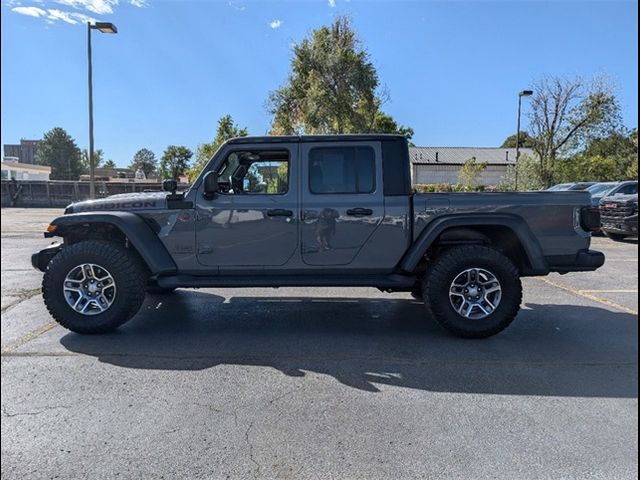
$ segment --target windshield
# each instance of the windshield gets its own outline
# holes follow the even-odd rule
[[[596,184],[586,189],[588,191],[594,196],[601,194],[605,194],[609,191],[613,189],[616,185],[615,183],[599,183],[601,184]]]
[[[586,189],[595,184],[592,182],[581,182],[573,185],[568,189],[570,190],[577,191],[581,191],[586,190]]]
[[[554,191],[567,190],[568,188],[569,187],[573,185],[574,184],[568,183],[564,183],[566,184],[560,184],[553,186],[548,189],[548,191]]]

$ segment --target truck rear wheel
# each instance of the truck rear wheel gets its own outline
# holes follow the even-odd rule
[[[42,288],[45,304],[52,317],[62,326],[77,333],[92,334],[112,331],[130,319],[140,309],[145,297],[146,276],[142,266],[133,253],[118,245],[109,242],[89,240],[77,243],[66,247],[51,260],[44,274]]]
[[[423,280],[423,295],[427,309],[440,325],[455,335],[466,338],[485,338],[496,334],[504,329],[513,321],[519,310],[522,297],[522,288],[517,269],[511,260],[494,249],[482,246],[462,246],[449,249],[434,259]]]

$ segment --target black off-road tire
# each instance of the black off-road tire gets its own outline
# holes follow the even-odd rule
[[[625,240],[628,236],[623,234],[613,233],[605,232],[605,235],[614,241],[619,242],[621,242]]]
[[[493,248],[473,245],[454,247],[445,251],[435,258],[425,274],[423,281],[423,296],[428,313],[443,327],[456,336],[467,338],[484,338],[497,334],[509,326],[519,312],[522,296],[522,287],[518,270],[511,260]],[[454,279],[462,272],[470,268],[482,268],[495,275],[502,289],[502,297],[496,309],[489,315],[481,319],[469,319],[458,313],[452,305],[449,296],[449,290]]]
[[[97,334],[113,331],[134,316],[144,302],[147,279],[146,270],[134,253],[117,244],[98,240],[86,240],[66,247],[50,261],[43,276],[42,291],[45,304],[52,317],[62,326],[77,333],[86,334]],[[66,276],[73,268],[85,263],[99,265],[107,270],[113,278],[116,285],[116,292],[111,306],[103,312],[95,315],[84,315],[71,308],[65,299],[63,289]]]

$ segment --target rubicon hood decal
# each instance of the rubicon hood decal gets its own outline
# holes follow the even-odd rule
[[[101,199],[78,202],[70,205],[64,213],[75,213],[93,211],[118,210],[119,211],[140,210],[159,209],[166,208],[166,192],[151,192],[147,193],[135,193],[114,195]]]

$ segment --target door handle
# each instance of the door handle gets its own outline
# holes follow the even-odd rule
[[[280,216],[285,217],[289,217],[293,216],[293,211],[285,209],[273,209],[267,211],[267,215],[271,217],[276,217]]]
[[[371,209],[366,208],[362,208],[357,208],[349,209],[345,212],[350,216],[368,216],[373,214],[373,210]]]

